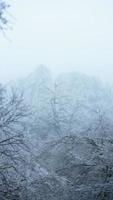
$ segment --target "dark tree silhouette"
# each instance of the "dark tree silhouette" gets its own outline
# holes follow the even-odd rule
[[[7,16],[7,8],[10,6],[5,2],[7,1],[1,0],[0,1],[0,30],[2,30],[2,31],[7,28],[8,21]]]

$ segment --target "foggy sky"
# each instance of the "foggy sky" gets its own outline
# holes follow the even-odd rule
[[[17,0],[13,1],[9,0],[11,7],[9,11],[14,17],[9,17],[13,30],[9,30],[6,34],[7,38],[0,34],[0,81],[8,81],[12,79],[20,78],[25,76],[32,72],[35,68],[41,64],[48,66],[53,72],[55,74],[62,72],[74,71],[78,71],[99,77],[104,80],[112,82],[113,72],[113,0],[40,0],[34,0],[30,1],[26,0]]]

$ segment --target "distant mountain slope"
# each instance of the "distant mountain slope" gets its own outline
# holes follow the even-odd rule
[[[105,120],[112,124],[111,117],[113,114],[113,96],[111,88],[105,86],[98,80],[94,78],[88,77],[87,75],[76,73],[62,74],[58,76],[54,81],[52,75],[46,67],[39,67],[36,71],[26,78],[21,82],[21,86],[24,91],[26,99],[37,112],[36,116],[40,124],[47,124],[43,129],[44,131],[46,128],[45,135],[49,128],[50,134],[57,134],[68,135],[77,132],[82,132],[86,129],[95,129],[97,125],[99,129],[101,125],[98,124],[99,120],[105,125]]]

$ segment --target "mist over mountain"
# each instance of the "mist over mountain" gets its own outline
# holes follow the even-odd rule
[[[92,135],[99,134],[99,127],[102,126],[98,124],[101,117],[102,124],[106,124],[105,119],[112,123],[112,120],[109,120],[112,118],[113,102],[113,89],[103,83],[97,79],[87,76],[87,75],[74,72],[65,74],[65,73],[60,75],[55,78],[53,78],[51,73],[48,68],[44,67],[45,66],[40,66],[35,72],[31,74],[27,77],[19,82],[18,85],[23,92],[26,100],[31,106],[35,111],[37,121],[45,125],[46,123],[48,127],[44,128],[44,132],[48,135],[48,128],[49,130],[49,135],[53,136],[56,135],[78,134],[81,132],[85,132],[85,135],[88,134]],[[95,133],[94,131],[95,126],[99,126]]]

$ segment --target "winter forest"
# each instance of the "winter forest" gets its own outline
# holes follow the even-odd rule
[[[28,75],[17,80],[11,80],[6,84],[0,83],[0,200],[113,200],[113,87],[100,80],[94,76],[90,76],[83,73],[76,72],[60,73],[55,77],[49,68],[44,65],[38,67]],[[7,29],[7,18],[3,17],[7,6],[4,1],[0,0],[0,31]]]

